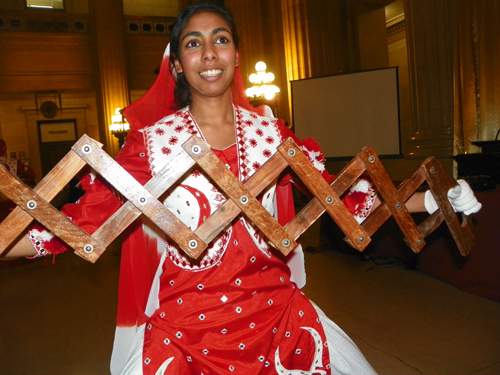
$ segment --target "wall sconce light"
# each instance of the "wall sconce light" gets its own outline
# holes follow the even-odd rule
[[[275,78],[274,74],[270,72],[266,72],[267,65],[262,61],[260,61],[255,65],[256,73],[252,73],[249,77],[249,81],[254,85],[246,90],[246,96],[252,99],[264,98],[268,100],[272,100],[280,91],[280,90],[277,86],[272,84]]]
[[[109,125],[109,129],[112,134],[118,139],[119,143],[119,149],[123,146],[125,138],[128,133],[130,129],[130,126],[126,120],[123,116],[123,109],[117,108],[114,115],[111,118],[111,125]]]

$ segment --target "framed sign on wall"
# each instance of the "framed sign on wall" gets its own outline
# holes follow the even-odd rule
[[[77,139],[76,120],[60,120],[56,121],[38,121],[39,128],[40,142],[42,143],[65,142],[71,141],[75,142]]]

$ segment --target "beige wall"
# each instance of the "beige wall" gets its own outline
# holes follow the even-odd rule
[[[35,94],[17,93],[19,94],[0,95],[0,137],[6,141],[8,146],[8,153],[15,152],[19,158],[19,152],[25,152],[26,158],[30,160],[30,164],[37,175],[37,182],[42,176],[42,172],[40,156],[40,147],[38,135],[38,125],[37,121],[49,121],[39,111],[37,114],[35,103]],[[95,94],[90,92],[85,93],[73,94],[62,94],[63,111],[53,120],[63,120],[67,119],[76,120],[78,137],[86,134],[95,139],[99,139],[99,131],[97,117],[97,107]],[[44,99],[57,101],[57,99],[46,96]]]
[[[84,93],[91,93],[99,106],[99,77],[97,69],[96,44],[92,31],[92,16],[89,12],[89,0],[67,0],[68,13],[57,13],[58,17],[71,17],[72,11],[85,21],[88,28],[80,33],[0,32],[0,42],[4,48],[4,58],[0,62],[0,93],[27,92],[46,90],[62,90],[63,107],[67,107],[70,95],[76,106],[88,108]],[[342,24],[343,13],[339,9],[340,0],[331,0],[326,7],[307,2],[307,13],[318,22],[309,22],[310,66],[309,73],[314,76],[357,70],[389,66],[383,7],[350,5],[350,11],[359,17],[346,26]],[[281,87],[278,114],[291,124],[288,106],[288,86],[283,44],[286,37],[283,32],[281,0],[248,0],[244,2],[233,0],[225,1],[236,17],[242,43],[242,70],[245,80],[253,70],[256,61],[263,60],[268,64],[268,69],[276,74],[276,84]],[[140,97],[154,82],[164,49],[169,40],[168,34],[143,33],[139,32],[126,32],[125,39],[127,74],[130,103]],[[163,22],[164,26],[173,22],[173,18],[161,17],[177,12],[179,1],[148,1],[145,6],[143,1],[125,0],[123,4],[127,25],[132,22]],[[34,107],[33,94],[28,94],[22,103],[4,102],[0,120],[1,124],[11,124],[13,116],[18,123],[22,117],[11,112],[17,107]],[[17,141],[21,137],[10,134],[15,130],[9,125],[3,125],[0,134],[14,142],[16,149],[26,147],[27,141]],[[78,121],[90,121],[85,126],[101,122],[94,102],[92,111],[85,110],[88,115]],[[358,39],[350,45],[344,35],[348,27],[353,35],[358,35]],[[31,160],[37,159],[36,147],[32,146]],[[95,132],[96,138],[102,142],[99,132]],[[16,0],[19,9],[22,0]],[[364,30],[371,30],[366,37]],[[155,17],[143,17],[149,13]],[[325,35],[324,26],[329,30]]]
[[[405,28],[387,36],[385,27],[383,2],[344,0],[331,0],[324,2],[312,2],[304,0],[225,0],[239,22],[243,61],[242,70],[246,79],[253,70],[256,61],[263,59],[276,76],[276,83],[282,90],[279,100],[279,116],[290,122],[287,86],[290,78],[288,71],[292,59],[297,59],[297,54],[287,54],[284,45],[286,40],[293,37],[297,43],[302,43],[309,55],[302,59],[308,64],[302,78],[399,65],[402,152],[407,156],[419,146],[411,142],[416,125],[412,123],[415,111],[412,107],[409,78]],[[57,90],[62,91],[63,109],[71,101],[73,106],[86,108],[84,120],[89,130],[98,125],[105,128],[105,116],[99,114],[101,84],[99,76],[96,42],[98,36],[93,34],[92,4],[99,5],[99,0],[67,0],[67,12],[48,13],[44,12],[30,13],[23,11],[24,0],[3,0],[1,5],[24,17],[23,23],[35,14],[40,20],[42,15],[52,15],[58,19],[66,17],[70,21],[81,20],[89,27],[81,32],[73,30],[69,33],[40,31],[35,32],[10,30],[8,26],[0,27],[0,43],[2,54],[0,61],[0,136],[7,138],[18,151],[29,146],[29,140],[21,141],[17,131],[21,129],[19,108],[34,106],[34,91]],[[128,22],[159,22],[168,26],[174,19],[166,17],[177,5],[191,0],[147,1],[151,8],[137,5],[144,1],[124,0],[125,13],[136,13],[125,18],[124,32],[125,36],[126,79],[131,103],[141,96],[154,82],[164,49],[169,40],[168,33],[126,32]],[[284,3],[297,15],[292,28],[293,36],[283,32],[286,19],[283,14]],[[412,169],[406,159],[388,162],[396,165],[394,179],[402,179],[401,172]],[[428,90],[439,91],[440,87],[429,87]],[[154,16],[140,15],[154,12]],[[296,12],[305,8],[305,14]],[[30,147],[31,154],[37,148]],[[29,157],[33,160],[37,157],[33,154]],[[431,130],[429,137],[435,136]]]
[[[60,35],[53,33],[42,34],[34,32],[0,32],[0,43],[2,50],[2,58],[0,58],[0,92],[6,93],[19,92],[29,92],[53,90],[72,90],[77,91],[94,90],[97,86],[93,71],[93,49],[91,37],[88,33],[65,35]]]
[[[0,28],[0,45],[2,52],[0,60],[0,136],[8,141],[9,149],[14,152],[25,151],[38,175],[38,181],[41,177],[39,147],[33,143],[33,137],[37,138],[37,131],[29,132],[32,127],[26,120],[48,120],[41,115],[33,116],[29,108],[36,111],[35,92],[57,91],[61,93],[63,113],[56,116],[56,120],[67,119],[70,114],[77,120],[80,135],[86,133],[101,142],[107,143],[99,129],[106,126],[98,109],[100,105],[99,93],[100,87],[96,42],[92,31],[94,27],[92,15],[88,13],[89,2],[85,0],[70,0],[66,3],[68,8],[86,12],[76,14],[69,12],[26,11],[13,8],[25,6],[23,0],[11,1],[12,10],[2,12],[4,24]],[[130,89],[129,95],[132,101],[138,99],[153,83],[169,38],[167,33],[126,32],[124,27],[123,32],[126,38],[125,57],[127,68],[126,78]],[[124,26],[131,22],[149,22],[153,25],[160,23],[166,27],[173,22],[174,18],[154,17],[147,18],[134,16],[126,19]],[[43,30],[43,20],[51,20],[56,26],[61,22],[68,22],[70,26],[68,31]],[[109,152],[117,151],[117,140],[111,136]],[[9,21],[13,19],[20,20],[21,26],[17,28],[10,27]],[[38,21],[38,27],[30,32],[29,21]],[[85,25],[84,29],[78,31],[74,26],[77,21]],[[81,108],[78,113],[67,112],[65,108]],[[46,97],[40,100],[53,100],[58,104],[58,98]],[[32,138],[30,142],[28,133]]]

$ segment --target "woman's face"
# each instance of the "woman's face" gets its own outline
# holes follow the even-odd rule
[[[229,27],[223,18],[216,13],[206,12],[200,12],[191,17],[180,37],[179,60],[174,61],[174,66],[177,73],[183,73],[191,89],[192,100],[199,98],[215,98],[225,94],[230,95],[230,86],[233,80],[235,69],[238,65],[238,56]]]

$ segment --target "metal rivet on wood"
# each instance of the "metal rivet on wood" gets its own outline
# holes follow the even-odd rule
[[[29,210],[33,210],[37,208],[37,204],[35,200],[29,200],[26,205]]]

